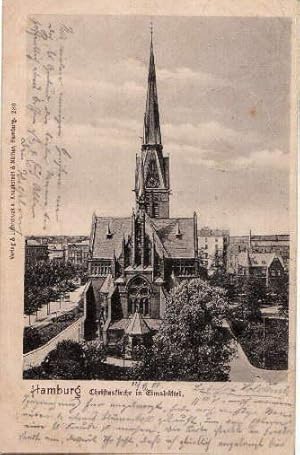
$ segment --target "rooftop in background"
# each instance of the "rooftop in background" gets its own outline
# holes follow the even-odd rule
[[[72,242],[68,242],[69,245],[78,246],[89,246],[89,241],[90,243],[89,237],[88,239],[80,241]]]
[[[251,241],[289,241],[290,237],[289,234],[280,234],[276,235],[251,235]]]
[[[230,231],[226,229],[212,229],[208,227],[204,227],[199,230],[198,231],[198,236],[205,237],[222,237],[226,236],[227,237],[230,235]]]
[[[35,239],[26,239],[26,246],[41,246],[43,245],[42,242]]]
[[[290,238],[289,234],[267,234],[265,235],[261,234],[259,235],[251,234],[251,242],[260,241],[266,241],[273,242],[284,241],[289,242]],[[244,235],[230,236],[230,240],[233,241],[241,241],[246,240],[244,241],[249,241],[249,233],[248,235]]]
[[[59,235],[55,236],[50,235],[48,236],[27,236],[26,239],[27,245],[29,241],[32,242],[36,242],[36,245],[41,244],[59,244],[76,243],[80,243],[85,241],[89,241],[89,236],[87,235]]]
[[[250,266],[253,267],[269,267],[273,261],[274,259],[278,259],[283,267],[284,267],[284,265],[282,257],[274,253],[255,253],[241,252],[238,257],[238,261],[239,265],[246,267]]]

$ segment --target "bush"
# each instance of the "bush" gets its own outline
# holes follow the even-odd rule
[[[100,377],[103,369],[103,362],[106,357],[106,352],[102,341],[95,340],[88,343],[83,343],[82,346],[85,357],[86,371],[86,378],[91,379],[96,379]]]
[[[41,367],[48,379],[85,379],[85,358],[83,348],[79,343],[69,340],[65,340],[57,344],[56,348],[48,354],[43,362],[42,361]]]
[[[234,333],[237,337],[241,335],[245,330],[246,329],[248,324],[246,321],[238,320],[232,320],[231,322],[231,326]]]
[[[80,343],[69,340],[65,340],[57,344],[57,347],[48,354],[40,366],[24,371],[23,375],[24,379],[112,379],[116,370],[114,366],[103,364],[106,355],[102,342],[98,341]],[[126,379],[129,374],[125,371],[122,372],[120,367],[116,367],[119,372],[118,378],[122,378]]]
[[[41,366],[37,366],[24,371],[23,374],[23,379],[47,379],[47,378],[43,369]]]
[[[245,324],[243,329],[235,323],[232,323],[232,328],[248,358],[252,365],[258,368],[275,369],[288,369],[288,324],[286,320],[274,319],[270,320],[266,319],[265,324],[258,322],[249,322]]]

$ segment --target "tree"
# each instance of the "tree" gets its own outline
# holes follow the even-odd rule
[[[254,277],[250,276],[248,277],[244,277],[236,283],[236,293],[239,297],[242,307],[243,320],[246,319],[250,321],[261,321],[261,307],[268,302],[268,297],[266,285],[265,281]]]
[[[226,296],[230,303],[234,300],[235,294],[235,288],[229,275],[226,271],[225,267],[221,266],[223,267],[218,267],[213,275],[209,278],[209,282],[211,286],[223,288],[226,292]]]
[[[29,325],[31,325],[31,314],[36,313],[39,307],[36,295],[32,290],[25,290],[24,297],[24,313],[29,316],[28,317],[29,321]]]
[[[39,372],[44,378],[53,379],[101,379],[103,375],[103,362],[107,356],[102,342],[96,341],[85,343],[80,343],[70,340],[65,340],[57,344],[56,348],[49,353],[41,365],[41,371]]]
[[[289,312],[289,281],[288,274],[284,274],[281,278],[277,278],[276,282],[272,282],[270,287],[271,297],[271,302],[278,307],[279,313],[282,316],[288,318]]]
[[[71,263],[64,264],[52,262],[43,262],[36,264],[26,264],[25,273],[24,294],[24,310],[26,314],[31,314],[43,305],[47,305],[47,313],[50,314],[50,302],[57,299],[59,292],[67,292],[76,288],[70,280],[76,276],[76,269]],[[35,302],[35,306],[33,307],[33,301]]]
[[[83,347],[79,343],[69,340],[65,340],[57,344],[57,347],[48,354],[41,365],[46,377],[50,379],[84,379],[86,375],[85,362],[85,357]]]
[[[83,351],[85,356],[86,374],[86,379],[94,379],[101,378],[101,374],[103,369],[103,362],[106,357],[106,352],[102,341],[94,340],[87,343],[82,343]]]
[[[229,362],[235,350],[234,344],[228,330],[222,327],[226,312],[226,304],[225,291],[211,286],[198,278],[190,281],[185,281],[171,291],[167,299],[164,317],[159,332],[154,338],[152,348],[140,348],[139,356],[142,364],[135,370],[136,379],[169,380],[212,381],[223,381],[228,379],[230,369]]]
[[[32,327],[26,327],[24,328],[23,337],[23,353],[26,353],[33,350],[39,347],[41,343],[41,338],[39,332],[36,328]]]

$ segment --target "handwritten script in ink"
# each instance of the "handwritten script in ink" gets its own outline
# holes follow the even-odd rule
[[[29,18],[26,31],[27,41],[26,59],[27,63],[27,91],[26,114],[27,126],[26,135],[21,140],[20,161],[21,165],[16,175],[16,190],[18,194],[18,204],[16,216],[16,229],[19,234],[23,234],[23,224],[25,213],[38,229],[46,231],[48,225],[59,221],[62,201],[62,183],[68,172],[68,164],[72,157],[65,142],[64,131],[64,75],[66,68],[65,42],[74,34],[73,29],[62,23],[54,25],[39,16],[37,18]]]
[[[97,389],[103,388],[114,389],[113,384],[99,382],[94,385],[85,384],[77,387],[77,392],[84,387],[77,397],[67,394],[56,396],[39,394],[32,396],[29,390],[24,397],[18,420],[20,424],[19,439],[20,447],[24,444],[36,451],[49,447],[56,450],[103,452],[150,453],[159,453],[235,454],[270,453],[274,454],[291,453],[293,433],[293,404],[288,398],[288,385],[238,384],[177,384],[159,383],[147,385],[131,383],[118,385],[119,392],[110,394],[96,393]],[[163,396],[160,392],[171,388],[180,392]],[[54,380],[53,385],[47,381],[48,387],[57,387]],[[63,387],[68,388],[68,383],[64,382]]]

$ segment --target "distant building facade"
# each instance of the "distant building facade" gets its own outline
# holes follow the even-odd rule
[[[131,347],[142,342],[147,343],[159,328],[165,310],[166,292],[182,280],[199,276],[197,225],[196,213],[190,218],[171,218],[169,211],[170,181],[169,174],[169,157],[164,155],[161,138],[153,47],[151,40],[148,80],[148,87],[144,125],[143,143],[140,152],[136,158],[135,187],[136,206],[131,216],[119,218],[93,216],[90,243],[90,257],[88,263],[88,272],[90,280],[85,293],[85,311],[86,317],[84,326],[85,338],[89,339],[101,336],[106,344],[112,345],[127,337],[127,346]]]
[[[27,265],[38,264],[38,263],[48,261],[49,258],[48,253],[48,249],[47,244],[43,244],[43,243],[33,239],[26,239],[25,242],[25,264]]]
[[[227,271],[234,274],[237,273],[239,253],[249,251],[253,253],[273,253],[282,258],[285,270],[288,271],[289,268],[290,246],[289,234],[269,235],[253,235],[250,230],[249,235],[243,236],[230,236],[227,253]]]
[[[212,272],[216,269],[220,267],[226,267],[227,259],[227,252],[229,241],[229,230],[211,229],[207,227],[202,227],[198,232],[198,252],[200,260],[203,265],[207,270]]]
[[[25,244],[25,263],[39,262],[39,260],[48,260],[52,262],[64,263],[70,262],[76,266],[83,266],[87,267],[87,263],[89,252],[89,236],[80,235],[76,236],[66,236],[61,235],[57,236],[31,236],[26,239]]]
[[[260,280],[264,282],[266,286],[270,286],[275,283],[279,281],[283,278],[285,274],[284,263],[282,257],[277,255],[276,253],[259,253],[251,252],[248,250],[238,254],[237,259],[237,268],[236,275],[241,278],[246,277],[252,277]]]
[[[48,243],[48,250],[49,260],[53,262],[60,263],[65,263],[66,261],[66,250],[67,248],[65,244],[59,243]]]
[[[66,261],[70,263],[76,267],[82,267],[87,268],[88,261],[89,255],[89,244],[90,244],[89,240],[84,240],[79,242],[69,243],[67,244],[66,255]]]

